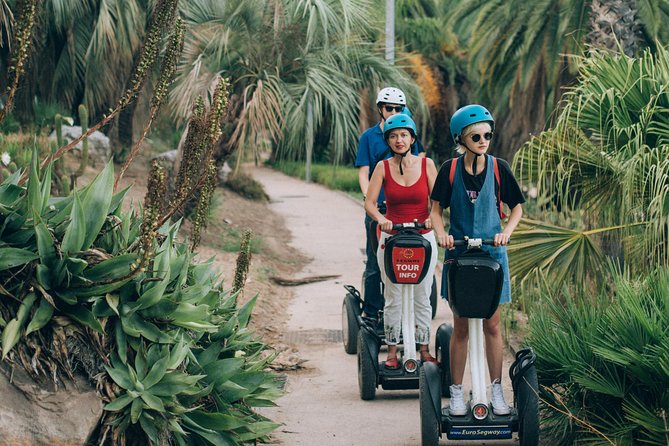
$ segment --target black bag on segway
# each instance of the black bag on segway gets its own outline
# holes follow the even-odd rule
[[[423,280],[427,273],[431,255],[432,247],[429,241],[424,238],[420,233],[414,230],[402,230],[387,239],[385,243],[384,264],[386,273],[392,283],[409,284],[418,284]]]
[[[501,264],[486,251],[478,247],[468,249],[457,258],[450,266],[448,272],[448,293],[450,305],[455,315],[460,317],[489,319],[494,314],[499,304],[504,278]]]

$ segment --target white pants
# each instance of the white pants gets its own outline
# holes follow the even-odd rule
[[[381,277],[384,285],[384,296],[385,300],[384,311],[384,330],[387,344],[394,345],[399,342],[402,324],[402,287],[413,287],[413,301],[415,332],[415,341],[419,344],[429,344],[430,334],[430,326],[432,313],[430,298],[435,269],[438,256],[438,247],[433,231],[421,235],[432,245],[432,251],[429,263],[428,270],[422,282],[415,285],[392,283],[386,274],[384,261],[385,249],[385,241],[392,235],[382,231],[377,252],[377,258],[381,273]]]

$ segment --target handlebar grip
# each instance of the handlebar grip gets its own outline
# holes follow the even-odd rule
[[[468,239],[464,239],[454,240],[454,246],[468,246],[470,241],[473,242],[474,247],[475,246],[480,245],[490,245],[490,246],[494,245],[494,241],[495,240],[491,239],[466,238]],[[506,244],[510,243],[510,241]]]
[[[411,222],[406,223],[393,224],[391,229],[396,231],[402,229],[408,228],[417,229],[427,229],[425,223]]]

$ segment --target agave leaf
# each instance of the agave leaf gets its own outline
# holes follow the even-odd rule
[[[154,342],[167,343],[173,343],[174,339],[167,333],[161,330],[154,324],[144,319],[138,313],[132,313],[121,318],[123,329],[127,335],[138,337],[142,336]]]
[[[113,168],[113,161],[110,160],[103,170],[83,192],[82,206],[85,211],[85,223],[83,227],[85,231],[84,239],[82,249],[88,249],[96,239],[108,215],[112,199],[114,175]]]
[[[186,390],[191,389],[202,379],[206,377],[206,375],[190,375],[180,372],[167,372],[161,380],[150,388],[151,393],[157,396],[167,397],[179,394]]]
[[[131,416],[131,423],[136,424],[138,420],[142,413],[144,404],[141,398],[137,398],[132,401],[130,414]]]
[[[232,381],[227,381],[222,384],[217,386],[216,389],[220,392],[220,396],[222,400],[228,403],[232,403],[238,401],[242,399],[251,393],[250,390]]]
[[[86,279],[92,282],[100,282],[120,279],[128,276],[138,258],[137,254],[132,253],[128,254],[119,255],[103,261],[91,268],[87,269],[83,275]]]
[[[36,240],[41,264],[51,268],[57,260],[55,242],[45,223],[39,222],[35,227]]]
[[[29,211],[29,215],[32,217],[34,221],[38,221],[41,214],[42,207],[41,190],[41,184],[39,180],[38,167],[38,160],[37,147],[33,145],[32,157],[30,166],[29,175],[27,186],[27,204]]]
[[[225,413],[217,412],[213,413],[200,410],[196,410],[191,412],[190,412],[188,416],[199,425],[207,429],[218,431],[232,431],[241,427],[247,427],[249,423],[237,417]]]
[[[143,392],[141,395],[141,398],[149,409],[155,410],[161,413],[165,412],[165,408],[161,399],[147,392]]]
[[[217,387],[225,384],[242,370],[245,360],[242,358],[223,358],[215,361],[202,368],[207,375],[209,381],[215,383]]]
[[[126,334],[123,329],[122,324],[120,319],[116,319],[114,327],[114,331],[116,344],[118,351],[118,357],[121,362],[125,364],[127,363],[127,341]]]
[[[114,382],[122,388],[128,390],[135,388],[135,383],[128,371],[128,366],[121,364],[117,364],[116,361],[112,361],[112,366],[104,365],[105,369]]]
[[[254,421],[253,423],[249,423],[246,427],[250,432],[245,433],[241,432],[238,433],[238,437],[240,441],[247,441],[255,439],[269,434],[278,428],[281,425],[270,421]]]
[[[104,330],[99,321],[87,307],[83,305],[72,305],[64,303],[58,307],[64,314],[82,324],[104,335]]]
[[[17,312],[16,318],[9,321],[3,330],[2,335],[2,358],[5,359],[10,350],[14,347],[21,337],[20,333],[21,329],[28,317],[33,304],[38,297],[33,293],[29,293],[24,298]]]
[[[156,426],[155,420],[145,412],[143,412],[139,419],[139,422],[142,429],[149,438],[151,444],[160,444],[160,438],[158,430]]]
[[[108,404],[104,406],[104,409],[108,411],[115,412],[119,411],[123,409],[134,401],[136,399],[125,393]]]
[[[216,446],[235,446],[237,443],[229,434],[208,429],[201,426],[191,419],[188,415],[184,415],[183,420],[186,427],[209,442]]]
[[[167,371],[167,366],[169,362],[169,356],[165,356],[153,364],[152,368],[146,376],[142,383],[144,385],[145,389],[149,389],[163,379]]]
[[[33,317],[33,318],[26,328],[26,335],[27,335],[42,328],[50,321],[54,311],[54,307],[45,299],[41,299],[40,304]]]
[[[155,257],[153,266],[154,270],[154,278],[160,278],[161,280],[149,282],[145,287],[138,301],[138,309],[143,309],[148,308],[156,304],[162,299],[168,284],[170,276],[170,262],[173,242],[172,233],[170,233],[161,246],[161,250]]]
[[[0,249],[0,271],[19,266],[29,262],[38,258],[39,256],[32,251],[18,248],[5,247]]]
[[[257,300],[258,294],[256,294],[253,298],[248,301],[240,310],[237,317],[240,324],[240,328],[245,328],[248,324],[253,308]]]
[[[180,366],[191,350],[189,344],[183,340],[178,341],[170,353],[170,358],[167,364],[167,370],[173,370]]]
[[[86,233],[87,215],[88,211],[84,207],[79,197],[79,193],[75,190],[73,193],[73,205],[70,216],[70,221],[65,232],[61,246],[62,252],[72,254],[81,251],[85,241]]]
[[[44,171],[44,175],[42,183],[41,192],[41,196],[42,200],[41,203],[40,212],[43,212],[47,207],[51,196],[52,170],[52,164],[49,164]]]

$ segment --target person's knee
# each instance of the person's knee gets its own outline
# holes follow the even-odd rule
[[[492,319],[484,321],[483,327],[484,335],[491,337],[496,337],[501,336],[501,330],[500,323],[499,319],[495,320]]]

